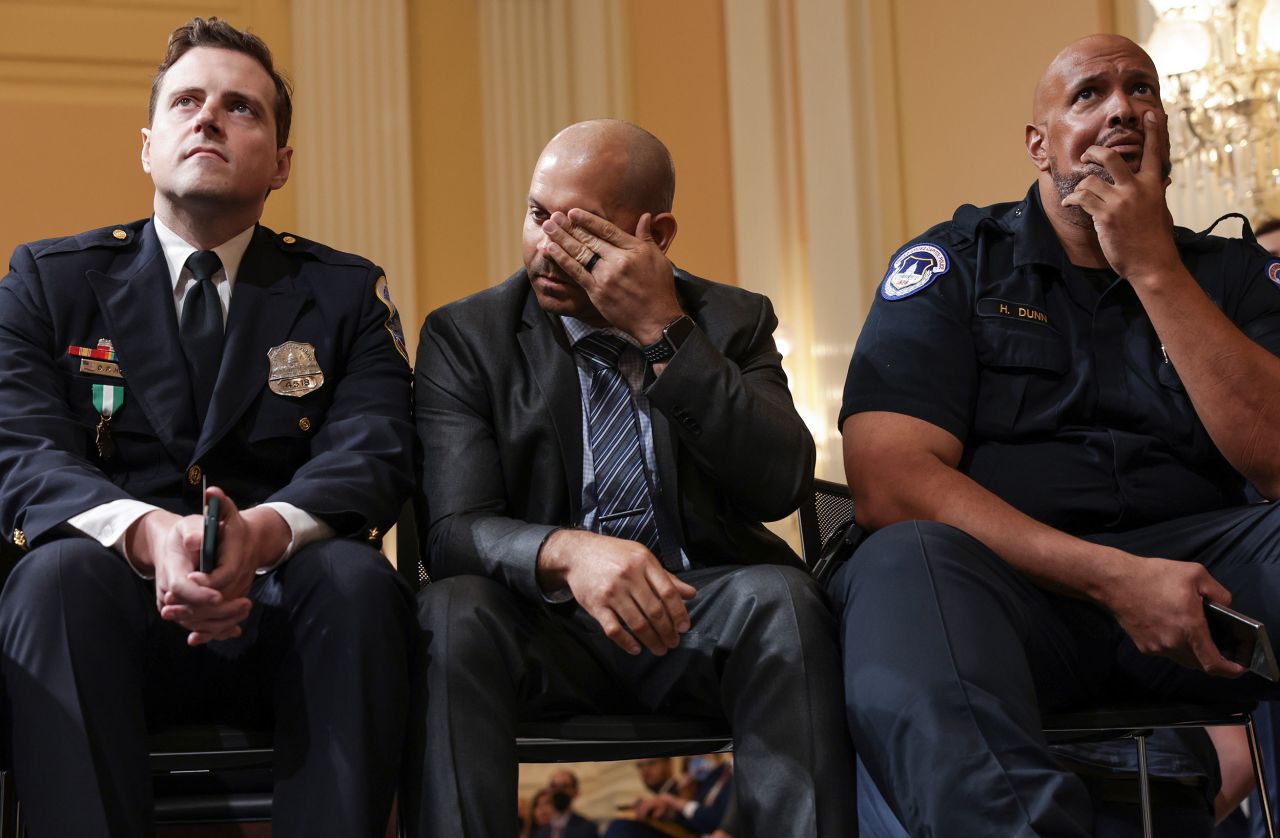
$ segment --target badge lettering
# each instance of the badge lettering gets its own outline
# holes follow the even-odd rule
[[[1005,318],[1036,323],[1053,329],[1048,316],[1045,312],[1031,305],[994,298],[984,298],[979,300],[977,307],[977,312],[979,316]]]
[[[267,354],[270,367],[268,386],[275,394],[296,398],[304,396],[320,388],[324,382],[324,375],[317,361],[314,346],[306,342],[290,341],[270,349]]]
[[[109,376],[124,379],[117,363],[87,358],[82,358],[80,363],[79,372],[84,373]]]

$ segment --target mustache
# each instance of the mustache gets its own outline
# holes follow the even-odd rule
[[[1110,130],[1096,141],[1097,145],[1106,147],[1117,137],[1127,135],[1137,135],[1137,144],[1145,144],[1146,136],[1143,130],[1121,126],[1116,126]]]
[[[566,282],[572,281],[572,279],[556,262],[548,257],[538,256],[532,262],[529,267],[529,272],[534,275],[549,275]]]

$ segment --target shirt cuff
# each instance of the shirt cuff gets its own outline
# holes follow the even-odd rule
[[[262,575],[272,571],[302,548],[316,541],[333,537],[336,531],[323,521],[291,504],[284,502],[267,502],[260,505],[271,509],[279,514],[291,531],[291,540],[282,554],[273,563],[259,568],[255,573]]]
[[[684,804],[682,811],[683,817],[687,820],[693,820],[699,809],[699,805],[697,801],[690,800]]]
[[[573,595],[571,590],[567,584],[558,589],[550,592],[541,590],[537,583],[535,578],[535,587],[539,588],[543,602],[546,604],[562,604],[573,600]],[[543,538],[538,551],[538,556],[540,554],[542,547],[549,538],[561,529],[568,529],[565,527],[555,527],[548,532]],[[536,578],[536,568],[537,558],[535,555],[535,576]]]
[[[156,506],[132,499],[118,499],[89,509],[67,520],[68,524],[108,548],[117,551],[141,578],[152,579],[154,574],[144,574],[128,557],[125,542],[125,536],[130,526],[147,513],[158,510]]]

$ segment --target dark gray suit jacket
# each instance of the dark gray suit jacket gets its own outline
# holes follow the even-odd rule
[[[582,406],[575,361],[559,320],[540,309],[523,269],[502,284],[440,308],[426,318],[417,355],[415,393],[423,497],[419,512],[428,573],[435,579],[467,573],[491,577],[532,600],[542,598],[536,579],[536,557],[549,533],[579,521],[582,490]],[[686,555],[696,566],[769,562],[800,565],[794,551],[760,524],[793,512],[810,491],[816,453],[811,435],[795,410],[772,334],[778,322],[767,297],[676,271],[680,304],[698,325],[656,380],[647,384],[663,507],[669,521],[676,522]]]

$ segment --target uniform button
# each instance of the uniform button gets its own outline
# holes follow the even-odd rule
[[[298,420],[298,428],[304,432],[310,431],[312,425],[311,420],[307,417],[303,417]]]
[[[15,546],[24,549],[27,547],[27,542],[25,534],[21,529],[15,529],[13,533],[12,540]]]
[[[123,240],[127,238],[128,234],[124,229],[120,228],[113,229],[112,235],[118,240]]]
[[[298,241],[294,236],[288,235],[284,235],[280,240],[285,244],[294,244]]]
[[[190,485],[195,486],[199,485],[203,477],[203,471],[199,465],[192,465],[187,472],[187,480]]]

